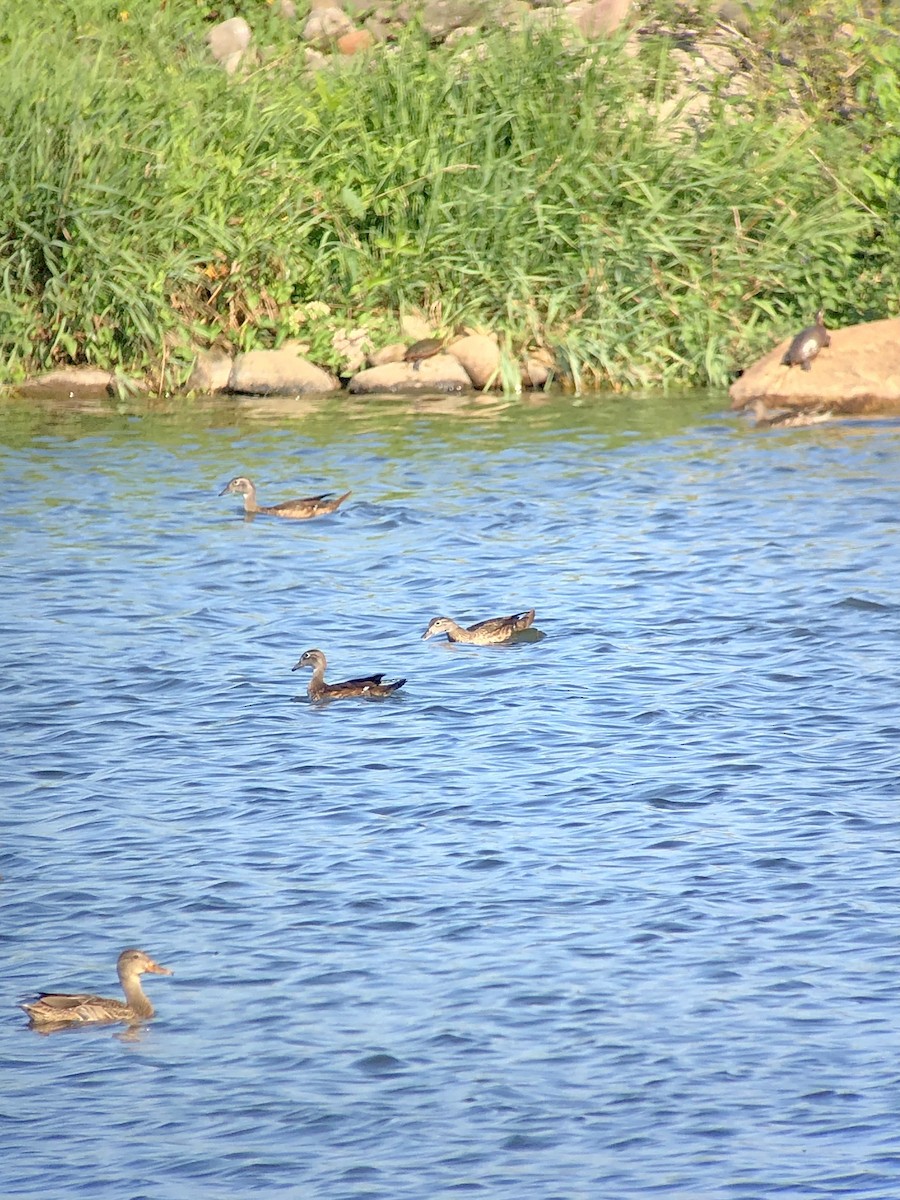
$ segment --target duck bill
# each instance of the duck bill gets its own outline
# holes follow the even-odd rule
[[[301,668],[304,664],[299,660],[291,669],[292,672],[294,672]]]
[[[227,484],[220,492],[218,495],[221,497],[229,493],[231,489],[230,484]]]
[[[151,973],[169,976],[173,976],[174,972],[170,969],[155,962],[152,961],[147,964],[146,970]]]
[[[433,636],[433,632],[429,627],[421,636],[421,640],[425,640]]]

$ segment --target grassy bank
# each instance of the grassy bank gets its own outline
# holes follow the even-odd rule
[[[511,354],[546,345],[575,379],[607,386],[724,383],[744,363],[824,306],[834,325],[897,313],[900,276],[900,206],[897,197],[900,53],[895,35],[847,3],[848,31],[785,24],[772,5],[742,49],[750,92],[743,97],[714,96],[702,128],[665,103],[677,94],[679,57],[663,25],[629,56],[620,39],[578,49],[553,34],[487,35],[478,54],[469,45],[433,50],[412,29],[398,48],[308,74],[293,28],[271,16],[263,2],[243,4],[264,61],[230,79],[207,59],[201,7],[152,2],[129,9],[94,0],[46,5],[20,0],[0,42],[0,267],[0,373],[7,379],[63,362],[89,362],[151,377],[164,363],[170,384],[182,379],[194,345],[263,346],[299,334],[318,363],[334,366],[333,331],[362,324],[380,341],[394,339],[400,310],[421,309],[447,330],[462,324],[498,331]]]

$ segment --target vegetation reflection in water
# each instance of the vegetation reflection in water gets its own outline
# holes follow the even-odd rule
[[[165,445],[178,445],[185,437],[209,438],[227,430],[250,433],[270,428],[295,427],[305,440],[322,446],[358,434],[360,429],[384,439],[385,450],[396,456],[428,451],[429,434],[451,446],[456,436],[468,443],[474,425],[487,443],[518,445],[557,434],[602,433],[611,445],[637,437],[662,438],[686,428],[703,415],[729,408],[726,394],[701,390],[668,395],[658,392],[571,395],[531,393],[518,397],[485,396],[370,397],[360,400],[348,396],[304,397],[201,398],[193,401],[142,398],[126,401],[107,399],[18,399],[14,394],[0,397],[0,444],[22,448],[38,437],[79,438],[98,434],[110,439],[140,437]]]

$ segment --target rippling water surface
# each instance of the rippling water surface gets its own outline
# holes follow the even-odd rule
[[[0,1190],[4,1196],[237,1200],[252,1194],[309,1198],[551,1200],[900,1196],[900,940],[900,717],[900,425],[878,421],[759,433],[724,412],[724,398],[593,399],[473,407],[392,401],[191,413],[3,409],[2,657],[3,794]],[[137,944],[174,970],[174,979],[146,977],[158,1017],[137,1033],[110,1025],[39,1036],[14,1006],[42,987],[116,994],[115,957]],[[332,680],[378,670],[409,681],[390,701],[309,706],[295,661],[307,647],[326,650]],[[354,496],[337,515],[312,522],[243,521],[237,499],[216,494],[234,473],[251,474],[265,502],[350,486]],[[534,606],[543,639],[487,649],[420,640],[429,618],[443,613],[469,622]]]

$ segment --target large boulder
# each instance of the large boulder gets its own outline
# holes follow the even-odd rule
[[[460,362],[467,372],[475,387],[482,390],[490,386],[501,387],[500,370],[500,350],[496,337],[480,334],[471,334],[454,340],[448,348],[448,352]]]
[[[420,392],[441,393],[453,393],[471,390],[472,385],[468,374],[456,358],[448,354],[439,354],[415,363],[403,362],[385,363],[365,369],[351,378],[347,389],[353,394],[394,393],[406,394]]]
[[[221,349],[213,348],[208,350],[198,350],[190,378],[187,385],[189,390],[210,394],[225,390],[228,386],[233,365],[231,355]]]
[[[293,346],[286,345],[276,350],[254,350],[238,355],[233,363],[228,382],[228,391],[237,393],[263,395],[276,394],[298,395],[308,393],[325,393],[339,389],[339,382],[334,376],[301,356]]]
[[[787,338],[743,373],[729,388],[733,409],[755,407],[758,401],[795,410],[827,410],[834,414],[900,414],[900,318],[891,318],[830,331],[831,345],[821,349],[806,372],[799,366],[784,366],[782,359],[792,339]]]
[[[28,380],[17,387],[18,391],[34,396],[45,397],[57,397],[61,395],[87,399],[110,395],[114,392],[115,378],[110,371],[90,366],[74,366],[49,371]]]

